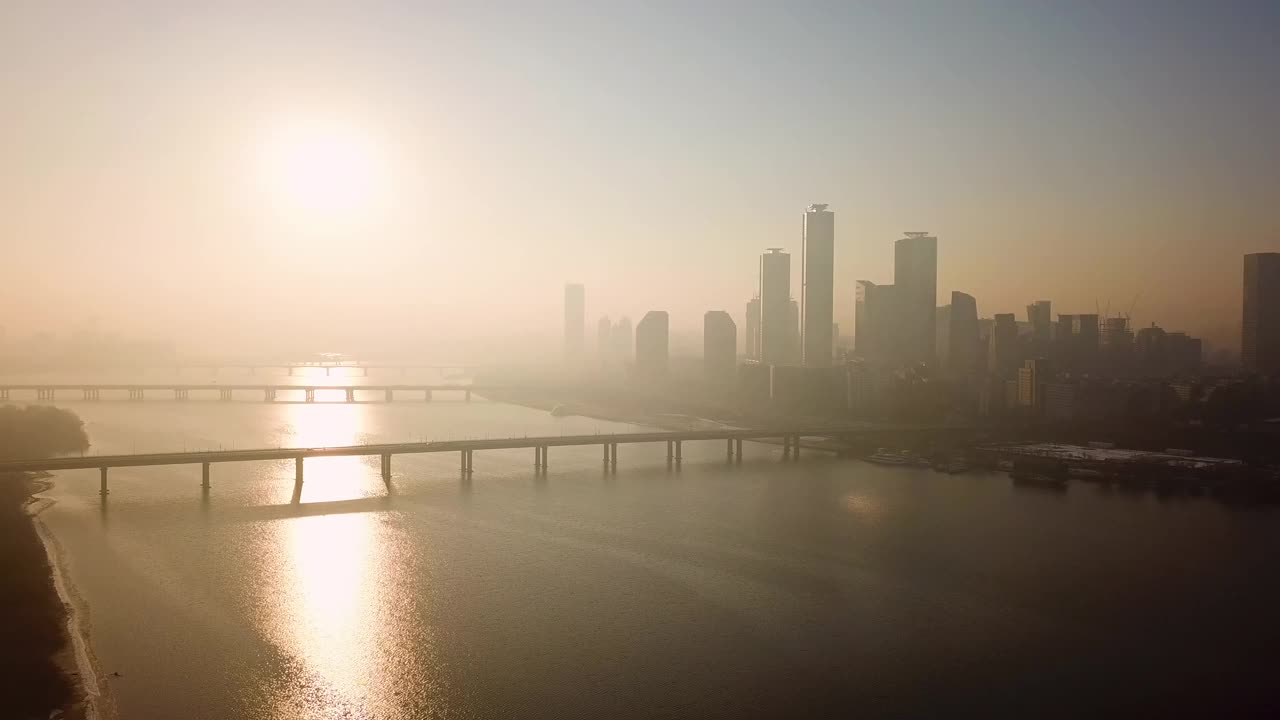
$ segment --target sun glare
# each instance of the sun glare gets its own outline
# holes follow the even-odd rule
[[[377,148],[369,136],[358,129],[340,123],[313,121],[282,126],[269,136],[262,151],[262,178],[268,201],[291,221],[322,221],[355,220],[370,213],[384,194],[385,172]]]

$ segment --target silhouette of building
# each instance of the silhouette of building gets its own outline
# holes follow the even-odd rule
[[[945,371],[949,365],[950,343],[950,328],[951,304],[936,307],[935,316],[935,349],[936,355],[935,359],[936,367]]]
[[[1028,305],[1026,309],[1028,322],[1031,327],[1030,345],[1032,355],[1038,357],[1049,355],[1052,336],[1052,326],[1051,301],[1045,300],[1039,300]]]
[[[649,378],[663,377],[667,374],[669,353],[669,320],[667,311],[648,311],[636,326],[635,335],[635,354],[636,372],[638,376]]]
[[[905,364],[933,363],[935,359],[935,332],[937,257],[937,239],[924,232],[907,232],[905,237],[895,242],[895,282],[898,325],[901,329],[899,347],[901,353],[900,361]]]
[[[1038,414],[1043,408],[1044,403],[1043,392],[1043,386],[1051,380],[1048,361],[1043,358],[1034,358],[1026,360],[1023,366],[1018,369],[1018,380],[1017,401],[1018,405],[1029,409]]]
[[[1268,375],[1280,375],[1280,253],[1270,252],[1244,255],[1242,342],[1242,361],[1246,371]]]
[[[827,210],[827,204],[813,204],[804,213],[802,247],[802,289],[800,313],[802,344],[801,363],[808,367],[826,367],[832,364],[834,342],[832,333],[834,298],[834,213]]]
[[[855,353],[868,362],[877,365],[889,365],[898,363],[898,351],[897,347],[898,331],[897,290],[894,285],[879,285],[867,280],[857,281],[855,319]]]
[[[988,356],[990,372],[999,378],[1005,380],[1013,378],[1018,365],[1018,330],[1015,316],[1011,313],[995,314],[990,336]]]
[[[704,374],[708,380],[720,383],[729,383],[734,379],[737,362],[737,328],[731,316],[726,311],[709,311],[704,314],[704,346],[703,350]]]
[[[789,316],[790,312],[790,255],[779,248],[771,248],[760,257],[760,346],[759,361],[766,364],[784,364],[790,362]]]
[[[979,374],[979,331],[976,302],[974,297],[963,292],[953,291],[948,315],[949,329],[946,334],[949,347],[946,351],[947,362],[944,367],[950,376],[958,378],[975,377]]]
[[[1128,374],[1132,371],[1133,347],[1134,336],[1128,325],[1128,318],[1123,317],[1105,318],[1102,328],[1100,352],[1101,358],[1101,369],[1114,376],[1123,376]]]
[[[573,360],[581,360],[585,347],[585,290],[582,284],[569,283],[564,286],[564,348],[566,358]]]
[[[626,359],[630,358],[632,354],[633,340],[633,332],[631,320],[626,316],[622,316],[615,325],[613,330],[614,346],[615,356],[625,363]]]
[[[787,329],[787,342],[785,356],[781,364],[792,365],[800,365],[802,349],[801,328],[801,314],[799,302],[791,298],[788,308]]]
[[[748,302],[746,308],[745,343],[744,355],[749,360],[760,360],[760,330],[761,316],[760,299],[758,294]]]

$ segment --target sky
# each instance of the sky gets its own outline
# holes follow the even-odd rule
[[[4,249],[0,320],[12,336],[37,330],[66,333],[91,323],[128,335],[171,337],[181,345],[248,346],[284,337],[325,349],[427,338],[427,344],[559,342],[563,283],[586,284],[588,320],[668,309],[674,332],[696,332],[706,309],[728,309],[741,325],[764,247],[792,250],[798,292],[801,214],[809,203],[828,203],[836,215],[836,320],[851,332],[856,279],[892,282],[893,241],[905,231],[929,231],[939,238],[939,303],[957,289],[976,296],[980,315],[1023,311],[1032,300],[1051,299],[1057,314],[1111,309],[1231,348],[1238,344],[1243,253],[1280,250],[1280,89],[1280,2],[1009,2],[285,3],[76,2],[9,0],[0,7],[0,231]]]

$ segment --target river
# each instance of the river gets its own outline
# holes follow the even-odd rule
[[[46,496],[55,502],[39,516],[54,538],[113,711],[121,718],[689,718],[990,715],[1038,716],[1273,708],[1280,585],[1280,512],[1231,509],[1209,500],[1120,493],[1078,483],[1064,493],[1013,487],[1004,475],[882,467],[810,453],[796,463],[782,460],[780,447],[747,443],[742,464],[729,465],[718,443],[685,443],[683,465],[668,469],[663,446],[621,446],[616,474],[603,471],[600,448],[551,448],[547,475],[534,474],[532,450],[477,452],[471,480],[461,478],[456,455],[395,456],[390,487],[383,485],[377,458],[308,459],[301,497],[294,496],[292,461],[213,465],[212,489],[201,492],[199,466],[113,469],[109,499],[100,501],[97,471],[59,472]],[[96,453],[274,446],[313,446],[471,437],[629,431],[631,426],[461,398],[382,404],[62,400],[83,416]]]

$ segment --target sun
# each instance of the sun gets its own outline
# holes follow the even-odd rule
[[[360,129],[337,121],[314,119],[284,123],[268,134],[260,153],[262,188],[268,202],[289,220],[308,222],[350,221],[369,215],[385,194],[386,175],[383,159],[371,137]]]

